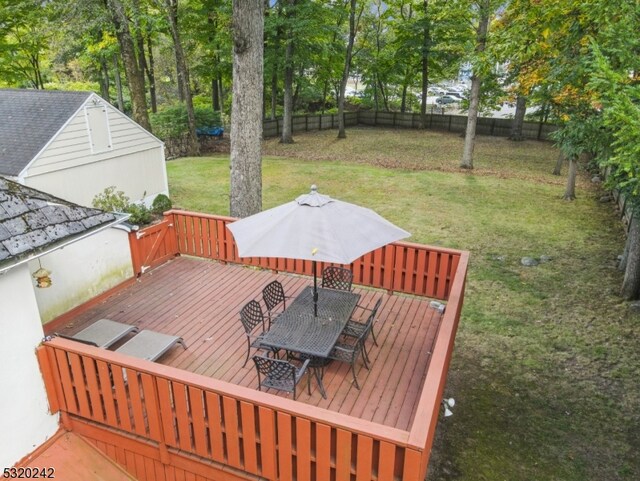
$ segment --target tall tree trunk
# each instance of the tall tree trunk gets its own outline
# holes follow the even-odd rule
[[[516,108],[514,116],[512,123],[509,139],[515,141],[520,141],[525,140],[522,133],[523,129],[523,124],[526,112],[526,97],[522,95],[518,95],[516,101]]]
[[[196,122],[189,77],[189,73],[181,41],[178,25],[178,0],[165,0],[168,21],[174,45],[174,50],[179,81],[178,84],[182,86],[182,98],[184,101],[187,113],[188,127],[189,131],[187,149],[187,155],[192,156],[196,156],[200,154],[199,143],[196,132]]]
[[[139,68],[135,53],[134,43],[132,38],[126,13],[123,4],[120,0],[104,0],[109,11],[119,45],[131,97],[133,119],[146,130],[151,131],[151,127],[147,107],[143,74]]]
[[[400,110],[403,114],[406,110],[406,106],[407,88],[407,83],[405,82],[402,87],[402,91],[401,104]]]
[[[575,191],[575,187],[577,174],[577,159],[573,157],[569,157],[569,170],[568,174],[566,188],[562,199],[571,201],[576,199]]]
[[[271,84],[271,103],[270,116],[271,120],[275,120],[277,112],[277,102],[278,84],[277,71],[274,64],[272,67]]]
[[[350,0],[349,21],[349,34],[344,66],[338,97],[338,139],[342,139],[346,138],[346,134],[344,116],[344,111],[345,91],[349,76],[351,66],[353,51],[353,47],[357,30],[356,25],[356,14],[357,0]]]
[[[117,95],[117,99],[118,109],[123,112],[125,109],[124,104],[124,100],[123,91],[120,73],[119,63],[118,56],[114,54],[113,56],[114,68],[114,78],[116,86]]]
[[[429,10],[429,0],[423,0],[424,19],[425,23],[423,31],[422,60],[421,58],[421,107],[420,112],[421,126],[424,130],[427,126],[426,108],[427,104],[429,71],[428,70],[428,64],[430,45],[430,34],[428,14]]]
[[[132,19],[133,17],[133,29],[137,50],[138,67],[142,75],[142,80],[145,84],[145,73],[147,70],[147,64],[145,56],[144,38],[140,22],[141,13],[140,8],[140,0],[133,0],[131,4],[133,12]],[[145,86],[145,92],[146,90],[146,84]]]
[[[561,175],[561,172],[562,166],[564,162],[564,155],[562,151],[560,151],[552,174],[557,176]]]
[[[220,100],[219,91],[216,78],[212,78],[211,80],[212,102],[212,107],[213,111],[220,111]]]
[[[294,143],[292,132],[293,106],[293,79],[294,75],[293,58],[294,47],[293,40],[293,35],[291,22],[293,21],[293,14],[291,11],[295,6],[295,0],[288,0],[289,9],[287,9],[287,15],[288,25],[285,54],[284,79],[284,110],[282,132],[280,142],[287,144]]]
[[[261,142],[262,136],[263,48],[263,0],[233,0],[233,19],[232,26],[233,48],[233,86],[231,128],[231,155],[230,216],[242,218],[262,211]]]
[[[380,88],[380,92],[383,100],[384,108],[386,112],[389,112],[390,110],[386,93],[384,89],[384,85],[381,81],[378,74],[376,74],[377,79],[379,88]]]
[[[147,42],[148,58],[149,60],[146,71],[149,84],[149,89],[151,104],[151,108],[153,113],[157,113],[157,98],[155,78],[155,68],[153,51],[152,38],[149,31],[147,34]]]
[[[472,81],[470,93],[470,103],[468,113],[468,118],[465,137],[463,156],[460,164],[460,168],[469,169],[473,169],[473,154],[475,146],[475,138],[480,96],[480,90],[482,79],[478,73],[474,72],[472,76]],[[490,14],[488,1],[484,1],[480,8],[480,17],[476,35],[476,53],[480,53],[484,51],[486,46],[486,40]]]
[[[109,72],[107,63],[105,59],[101,57],[100,60],[101,73],[100,78],[100,82],[101,96],[108,102],[110,102],[109,88],[110,88],[109,76]]]
[[[627,300],[634,300],[640,298],[640,223],[637,219],[635,212],[632,218],[627,238],[628,252],[625,273],[621,289],[621,296]]]

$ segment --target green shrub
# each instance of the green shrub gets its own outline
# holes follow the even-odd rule
[[[151,211],[153,214],[160,215],[165,212],[172,208],[172,203],[168,196],[162,194],[158,194],[155,198],[153,202],[151,207]]]
[[[150,114],[150,119],[154,134],[163,140],[179,137],[188,132],[188,120],[185,104],[177,104],[172,106],[166,107],[154,114]],[[195,106],[194,111],[197,128],[221,126],[222,124],[219,112],[214,112],[211,107]]]
[[[130,218],[128,220],[129,223],[137,225],[143,225],[151,223],[153,219],[153,215],[151,211],[143,204],[131,204],[125,208],[125,212],[130,214]]]
[[[125,212],[127,207],[130,205],[130,201],[129,197],[125,195],[123,191],[116,191],[116,186],[111,186],[104,189],[102,193],[98,194],[93,198],[92,203],[93,207],[109,212]]]

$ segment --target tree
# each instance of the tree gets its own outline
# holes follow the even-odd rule
[[[478,12],[478,23],[476,31],[476,41],[475,46],[476,62],[471,79],[471,87],[469,95],[469,104],[467,124],[465,135],[464,149],[460,167],[466,169],[473,169],[473,153],[475,145],[475,136],[478,113],[480,98],[480,92],[482,80],[482,70],[485,66],[481,65],[482,55],[486,48],[488,29],[491,13],[491,4],[490,0],[481,0],[476,4]]]
[[[358,27],[359,20],[364,8],[362,1],[358,12],[357,0],[349,0],[349,30],[347,46],[345,56],[344,67],[338,95],[338,139],[342,139],[346,138],[346,134],[344,118],[344,110],[345,92],[350,72],[353,53],[353,48]]]
[[[189,76],[189,72],[186,61],[178,26],[178,0],[164,0],[164,4],[170,31],[173,41],[177,72],[178,84],[180,91],[180,99],[184,102],[187,113],[188,126],[187,149],[187,154],[191,156],[196,156],[200,154],[199,144],[196,132],[196,123]]]
[[[287,0],[287,5],[285,15],[287,22],[287,27],[284,70],[284,110],[282,132],[280,142],[282,143],[289,144],[294,142],[292,134],[293,108],[293,87],[294,67],[293,63],[294,45],[294,25],[296,0]]]
[[[133,115],[133,119],[145,129],[151,132],[151,126],[148,113],[145,90],[145,85],[143,73],[140,69],[136,54],[135,46],[129,25],[129,21],[123,4],[121,0],[104,0],[106,6],[110,14],[115,30],[119,45],[131,96]]]
[[[231,164],[230,215],[236,217],[245,217],[262,211],[261,143],[262,135],[263,79],[263,0],[233,0],[233,93],[231,123]]]

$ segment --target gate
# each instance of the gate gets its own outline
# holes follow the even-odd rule
[[[173,220],[173,216],[168,216],[161,222],[137,231],[130,232],[129,237],[134,274],[138,276],[154,266],[161,264],[170,258],[176,256],[178,252]]]

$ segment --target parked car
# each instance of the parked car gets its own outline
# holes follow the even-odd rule
[[[444,94],[453,97],[459,100],[460,101],[464,99],[465,98],[464,94],[457,91],[448,91]]]
[[[436,103],[440,105],[445,105],[460,102],[461,99],[448,95],[444,95],[436,99]]]

